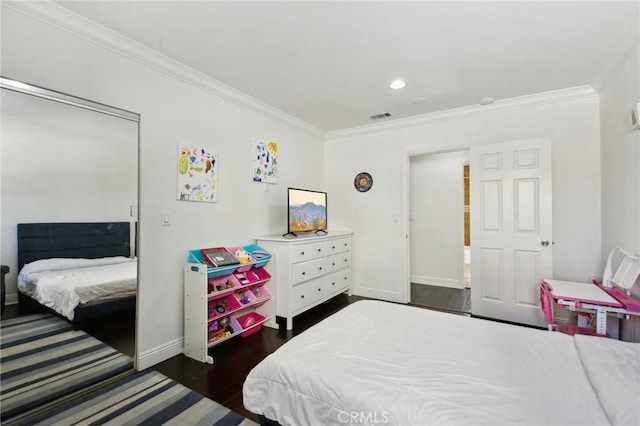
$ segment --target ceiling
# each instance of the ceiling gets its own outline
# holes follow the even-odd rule
[[[638,21],[638,2],[493,2],[475,1],[469,2],[263,1],[59,1],[60,5],[166,55],[186,65],[325,131],[343,129],[372,123],[371,115],[384,112],[391,113],[390,120],[478,104],[483,97],[493,97],[497,100],[585,85],[593,85],[633,24]],[[401,90],[391,90],[388,84],[399,77],[408,84]]]

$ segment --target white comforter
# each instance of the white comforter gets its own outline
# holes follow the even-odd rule
[[[611,408],[602,402],[585,371],[583,352],[594,353],[593,348],[607,339],[586,337],[586,349],[571,336],[377,301],[358,301],[297,336],[266,358],[248,375],[243,388],[244,404],[247,409],[285,425],[393,424],[400,425],[569,425],[640,424],[638,416],[638,345],[622,343],[628,368],[615,377],[620,380],[610,392]],[[615,356],[592,356],[601,363],[606,363],[606,370],[595,365],[594,370],[605,374],[620,367]],[[625,392],[626,408],[617,404],[617,397]],[[610,346],[608,350],[617,353],[616,347]],[[632,376],[626,382],[622,375]]]
[[[74,318],[74,309],[81,303],[86,303],[97,300],[124,296],[135,293],[137,284],[137,260],[124,257],[111,257],[96,259],[48,259],[31,262],[23,267],[18,276],[17,284],[20,291],[29,295],[42,304],[52,309],[71,320]]]

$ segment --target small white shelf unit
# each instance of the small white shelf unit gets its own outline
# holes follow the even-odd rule
[[[272,298],[266,284],[272,278],[264,267],[238,271],[232,269],[221,275],[215,269],[201,263],[186,263],[184,271],[184,355],[199,361],[212,364],[214,359],[208,354],[208,349],[239,335],[247,336],[259,330],[264,322],[269,321],[269,317],[258,312],[260,307]]]

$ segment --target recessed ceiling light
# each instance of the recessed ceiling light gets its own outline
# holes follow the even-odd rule
[[[405,87],[406,85],[406,83],[402,80],[396,80],[391,83],[390,83],[389,87],[392,89],[400,89]]]
[[[485,97],[481,99],[480,102],[481,105],[489,105],[493,103],[494,102],[494,98],[492,97]]]

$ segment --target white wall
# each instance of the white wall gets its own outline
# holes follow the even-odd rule
[[[637,46],[635,52],[629,56],[613,80],[610,81],[600,95],[601,125],[602,185],[603,189],[602,202],[603,250],[603,260],[612,248],[619,246],[640,254],[640,130],[631,130],[630,114],[634,105],[640,102],[640,54]]]
[[[141,117],[140,130],[140,201],[139,205],[140,249],[137,349],[142,361],[138,366],[143,368],[181,351],[183,332],[183,266],[189,249],[222,245],[240,245],[252,242],[255,236],[286,232],[286,186],[323,188],[323,139],[321,135],[255,111],[265,110],[260,104],[254,110],[215,95],[200,84],[191,84],[147,64],[13,9],[2,4],[2,75],[139,113]],[[176,201],[177,143],[203,144],[219,152],[219,202],[215,204]],[[272,186],[251,182],[251,142],[255,137],[279,142],[279,183]],[[164,227],[160,225],[161,211],[171,212],[172,225]]]
[[[458,117],[452,114],[408,120],[386,125],[373,126],[369,129],[333,132],[327,136],[325,152],[326,189],[332,197],[332,205],[339,206],[332,211],[332,223],[354,231],[353,270],[354,293],[365,296],[379,297],[402,302],[407,300],[406,285],[401,278],[409,273],[402,263],[402,253],[405,245],[406,219],[403,214],[404,167],[407,153],[450,150],[484,144],[547,137],[552,141],[554,278],[583,281],[601,270],[599,106],[597,95],[586,95],[536,102],[535,106],[506,108],[497,103],[488,108],[476,107]],[[361,171],[371,172],[374,181],[373,188],[365,194],[355,193],[352,183],[354,176]],[[394,221],[396,214],[400,220]]]
[[[137,146],[138,132],[137,123],[122,119],[8,90],[2,90],[2,125],[0,129],[1,173],[1,202],[2,234],[1,243],[2,263],[10,266],[11,272],[7,275],[6,288],[9,303],[17,302],[16,277],[18,272],[17,255],[16,224],[28,222],[58,222],[131,221],[133,234],[135,218],[130,218],[130,206],[137,206]]]
[[[640,255],[640,130],[631,130],[630,115],[632,107],[640,101],[640,48],[636,45],[614,76],[606,85],[600,94],[602,161],[602,231],[603,235],[602,248],[603,261],[611,250],[618,246]],[[640,318],[635,317],[631,320],[623,322],[623,340],[640,342]],[[640,298],[640,283],[636,282],[632,292]]]
[[[469,160],[468,150],[428,155],[419,155],[410,157],[410,188],[409,192],[410,232],[410,268],[411,282],[457,288],[464,288],[464,276],[463,272],[464,256],[464,190],[463,167]]]

